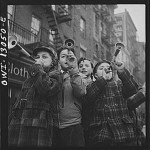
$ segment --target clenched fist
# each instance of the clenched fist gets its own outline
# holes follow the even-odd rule
[[[36,75],[38,73],[40,73],[38,72],[44,73],[43,67],[39,64],[35,64],[31,66],[28,70],[29,74],[31,77]]]
[[[78,67],[77,63],[77,59],[74,55],[68,54],[67,59],[68,69],[74,69]]]
[[[122,72],[124,70],[124,66],[125,67],[123,62],[120,62],[116,61],[112,64],[114,65],[114,69],[120,72]]]

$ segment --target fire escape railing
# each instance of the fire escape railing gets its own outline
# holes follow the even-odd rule
[[[39,33],[41,33],[37,35],[33,33],[29,30],[23,27],[11,20],[8,20],[8,30],[9,34],[12,34],[17,36],[19,44],[20,43],[21,43],[25,45],[37,43],[39,42],[40,43],[43,45],[49,45],[50,42],[53,42],[49,40],[50,32],[46,29],[42,27],[41,28]]]
[[[46,14],[47,14],[47,18],[50,30],[51,30],[53,36],[55,48],[56,50],[63,45],[64,37],[64,35],[62,30],[60,24],[63,23],[70,21],[71,21],[71,16],[67,10],[66,10],[64,5],[57,5],[56,10],[53,10],[52,6],[50,5],[43,5],[43,8]]]

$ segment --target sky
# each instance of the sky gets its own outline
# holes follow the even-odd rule
[[[141,42],[145,42],[145,22],[146,24],[145,19],[145,5],[143,4],[117,4],[118,8],[115,9],[115,14],[118,13],[125,12],[125,8],[128,11],[137,30],[137,40]]]

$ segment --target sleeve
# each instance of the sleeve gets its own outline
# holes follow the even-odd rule
[[[42,67],[41,66],[36,64],[37,65],[33,65],[29,70],[29,74],[33,81],[34,81],[34,85],[37,90],[39,94],[40,95],[51,96],[57,94],[60,89],[59,76],[60,75],[56,73],[48,74],[44,72]]]
[[[130,111],[131,109],[131,111],[138,107],[140,105],[144,102],[145,102],[146,98],[143,93],[139,90],[137,93],[127,99],[127,104]]]
[[[51,77],[45,74],[40,74],[34,85],[35,86],[37,90],[40,95],[51,96],[52,96],[59,92],[60,88],[60,85],[57,79]]]
[[[86,94],[86,86],[81,77],[77,68],[76,69],[72,69],[69,71],[70,77],[70,82],[73,89],[73,93],[75,97],[79,98],[84,95]]]
[[[118,74],[118,76],[122,82],[123,86],[122,87],[123,97],[126,99],[133,95],[134,94],[138,91],[138,85],[133,78],[132,74],[131,76],[128,70],[126,69],[125,68],[123,72],[117,72]]]

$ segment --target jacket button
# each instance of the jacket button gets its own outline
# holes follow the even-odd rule
[[[34,76],[35,74],[34,70],[32,73],[31,71],[31,75]]]

